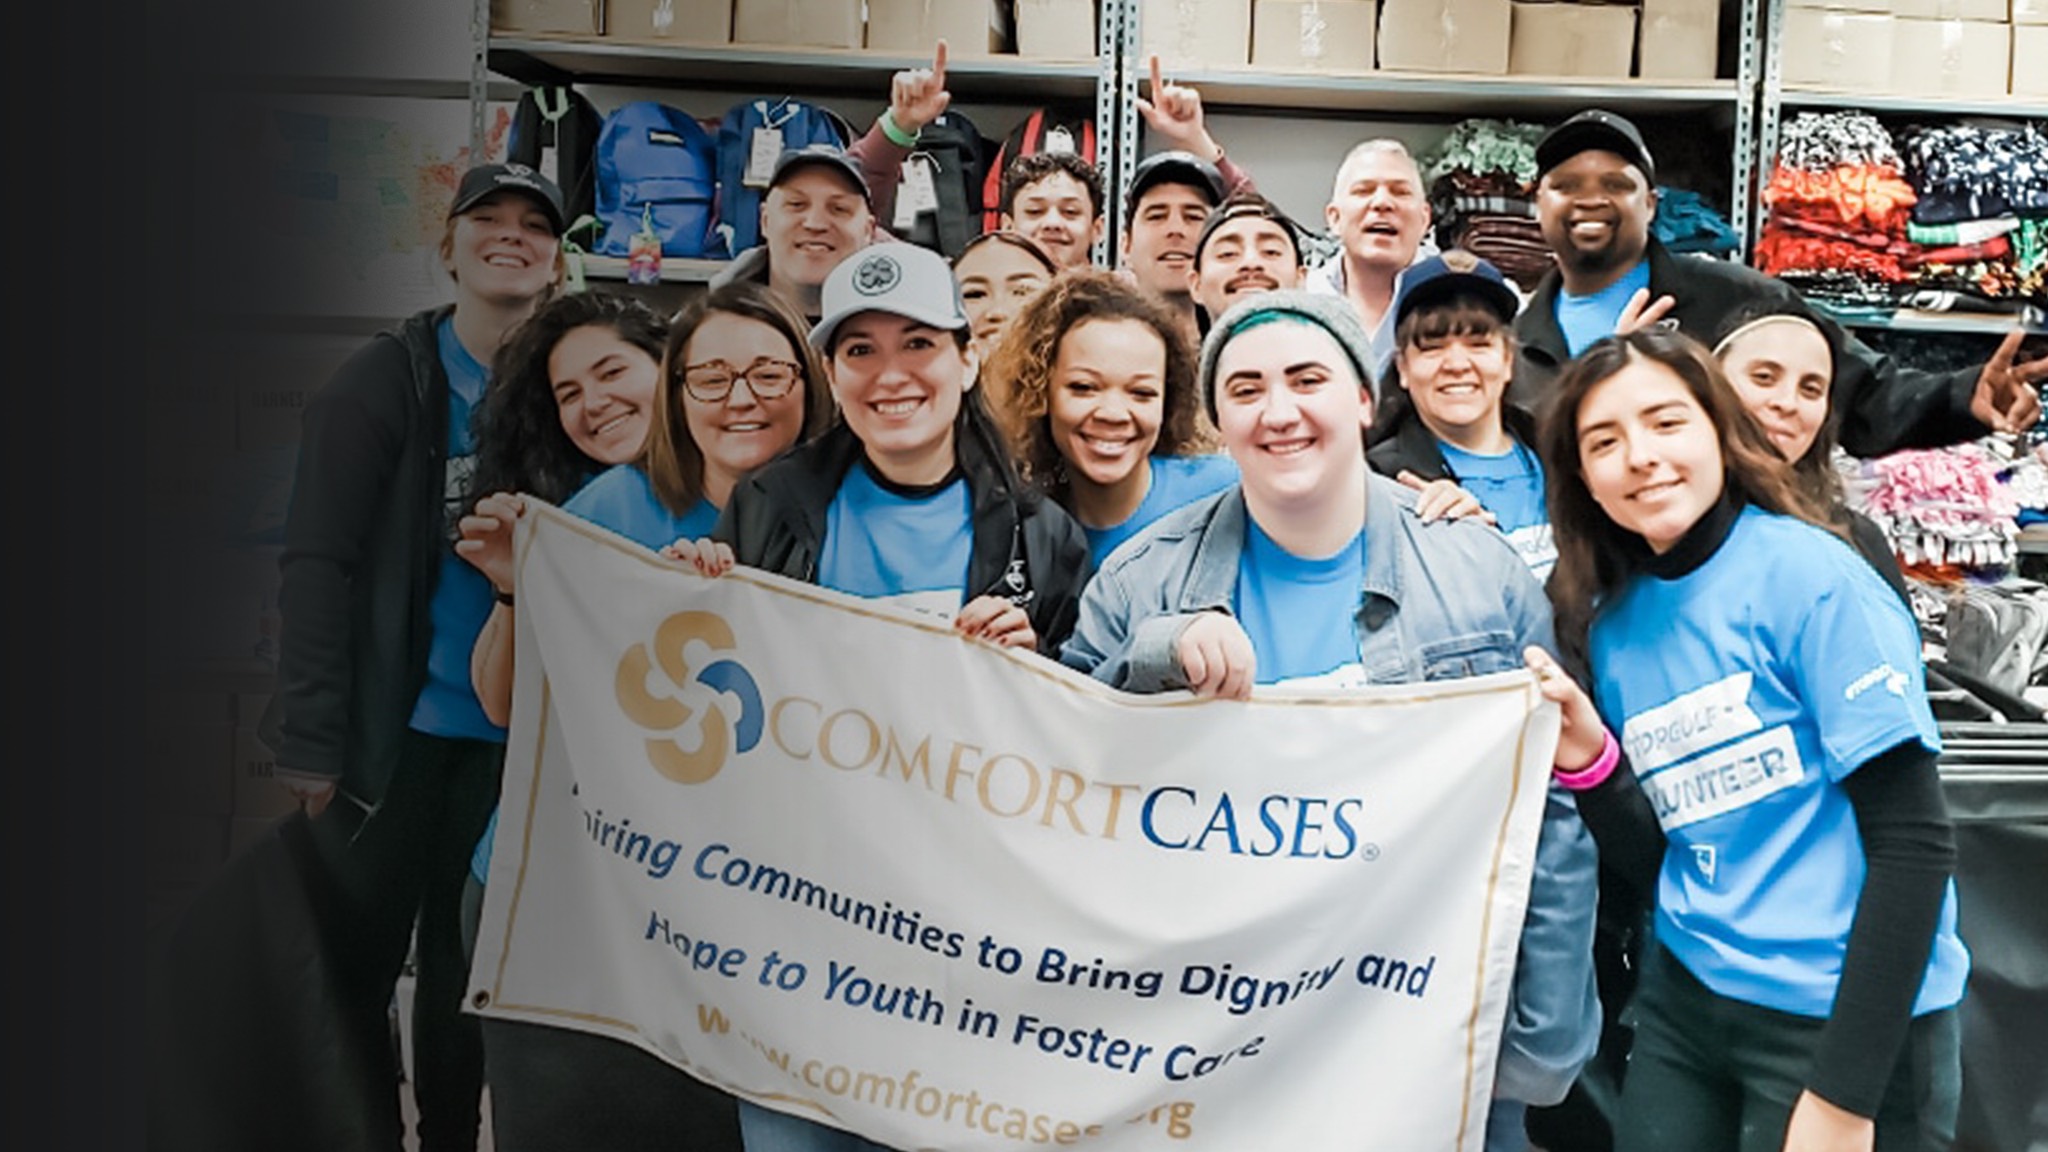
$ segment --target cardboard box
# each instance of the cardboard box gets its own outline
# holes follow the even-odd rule
[[[1062,60],[1091,60],[1096,58],[1099,17],[1095,0],[1016,0],[1014,10],[1016,50],[1020,57]]]
[[[578,33],[596,35],[604,32],[604,0],[490,0],[490,21],[493,30]]]
[[[1717,77],[1721,6],[1718,0],[1643,0],[1638,39],[1636,75],[1643,78],[1691,80]]]
[[[2016,27],[2023,26],[2048,26],[2048,0],[2011,0],[2010,9],[2010,23]],[[2014,69],[2015,77],[2019,74],[2020,69]]]
[[[997,7],[988,0],[868,0],[866,48],[928,57],[939,40],[945,40],[951,53],[970,55],[1001,53],[1008,47]]]
[[[1368,72],[1374,68],[1378,0],[1254,0],[1251,63],[1257,67],[1281,70]]]
[[[2008,0],[1787,0],[1787,7],[1845,11],[1859,11],[1925,19],[1956,19],[2003,22],[2008,19]]]
[[[732,38],[734,43],[847,48],[861,48],[865,44],[861,0],[735,0]]]
[[[1929,20],[1895,17],[1889,91],[1919,95],[1995,96],[2009,93],[2012,58],[2011,26],[2003,23],[1957,20]],[[2038,69],[2038,59],[2031,66]]]
[[[1378,34],[1378,57],[1381,70],[1468,73],[1504,76],[1508,69],[1512,19],[1511,0],[1382,0]]]
[[[1215,66],[1236,67],[1247,65],[1252,34],[1252,0],[1143,0],[1140,14],[1141,56],[1158,55],[1163,68],[1169,71]]]
[[[234,786],[232,814],[237,817],[254,817],[273,818],[289,813],[298,806],[297,800],[275,777],[276,762],[274,752],[262,742],[253,726],[238,727],[234,731],[233,782]]]
[[[711,45],[726,44],[732,40],[733,0],[605,0],[604,34],[608,37],[639,41],[666,41]]]
[[[1512,5],[1509,75],[1627,78],[1630,74],[1636,38],[1636,9],[1617,4],[1527,3],[1517,1]]]
[[[2041,67],[2040,62],[2048,57],[2048,24],[2021,25],[2016,23],[2012,28],[2012,49],[2009,88],[2010,94],[2048,99],[2048,68]]]
[[[1784,84],[1858,91],[1884,92],[1890,86],[1895,27],[1891,16],[1801,8],[1787,8],[1781,42],[1782,80]]]

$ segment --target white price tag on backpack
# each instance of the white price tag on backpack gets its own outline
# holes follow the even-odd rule
[[[783,149],[783,132],[777,127],[760,126],[754,129],[750,138],[748,160],[742,182],[749,187],[764,188],[769,185],[775,164]]]
[[[913,155],[901,164],[902,178],[895,207],[893,228],[900,232],[914,227],[919,214],[929,211],[937,211],[939,207],[933,172],[937,162],[927,156]]]

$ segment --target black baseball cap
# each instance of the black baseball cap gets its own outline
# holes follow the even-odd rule
[[[1403,271],[1394,307],[1394,322],[1397,328],[1417,308],[1461,297],[1476,299],[1496,314],[1503,324],[1512,325],[1521,306],[1520,298],[1497,267],[1490,262],[1464,249],[1452,248],[1413,265]]]
[[[1539,141],[1534,152],[1538,178],[1578,153],[1589,150],[1605,150],[1621,156],[1637,167],[1653,187],[1656,181],[1653,161],[1641,134],[1633,123],[1620,115],[1601,109],[1589,109],[1576,114],[1550,130]]]
[[[780,153],[772,170],[768,186],[773,189],[802,168],[817,166],[828,167],[847,178],[872,209],[872,195],[860,166],[842,149],[831,144],[815,143],[799,148],[785,149]]]
[[[1187,151],[1169,150],[1156,153],[1145,158],[1134,169],[1128,194],[1126,216],[1127,221],[1133,219],[1139,203],[1146,191],[1159,184],[1179,184],[1193,187],[1203,192],[1212,208],[1226,197],[1227,186],[1217,167]]]
[[[1203,252],[1214,233],[1227,222],[1248,217],[1254,217],[1269,220],[1277,224],[1286,235],[1295,252],[1297,263],[1304,263],[1301,228],[1284,211],[1263,196],[1255,193],[1242,193],[1226,200],[1207,217],[1197,238],[1193,252],[1193,264],[1200,267]]]
[[[566,212],[561,192],[551,180],[532,167],[516,163],[495,163],[472,167],[464,173],[447,214],[449,219],[459,216],[489,196],[499,192],[511,191],[523,194],[539,203],[551,221],[554,234],[559,237],[566,227]]]

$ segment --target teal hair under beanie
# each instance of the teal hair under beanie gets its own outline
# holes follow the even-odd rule
[[[1257,294],[1235,304],[1216,319],[1202,345],[1199,362],[1199,385],[1209,417],[1215,422],[1218,412],[1214,389],[1217,363],[1223,346],[1241,332],[1275,320],[1293,320],[1321,327],[1344,349],[1361,383],[1367,387],[1376,406],[1379,399],[1379,384],[1371,369],[1373,361],[1369,337],[1348,300],[1339,295],[1295,290],[1282,290]]]

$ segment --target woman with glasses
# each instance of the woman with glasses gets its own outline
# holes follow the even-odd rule
[[[594,322],[523,343],[530,365],[543,366],[559,421],[569,435],[607,435],[623,408],[595,394],[620,390],[622,381],[641,380],[644,437],[624,456],[590,455],[591,462],[611,463],[564,503],[562,508],[649,548],[708,533],[737,481],[749,471],[820,431],[832,414],[822,371],[797,314],[762,285],[734,281],[686,305],[663,337],[658,320],[640,304],[630,306],[643,325],[610,325]],[[484,1033],[496,1146],[503,1152],[527,1148],[631,1149],[661,1141],[695,1149],[739,1149],[738,1118],[733,1099],[636,1048],[609,1038],[524,1022],[486,1019]],[[521,491],[547,499],[552,491],[528,474],[479,501],[474,515],[464,518],[462,552],[500,589],[499,601],[474,650],[471,669],[479,700],[497,723],[509,724],[513,685],[512,524],[524,509]],[[495,812],[474,853],[464,921],[473,945],[496,827]]]

